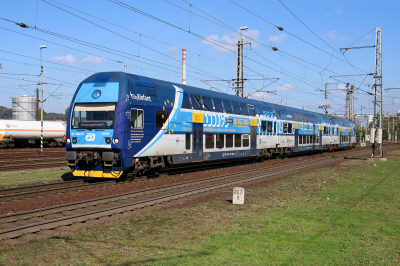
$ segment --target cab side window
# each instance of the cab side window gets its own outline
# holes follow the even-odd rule
[[[143,128],[144,122],[144,114],[143,110],[139,109],[131,109],[131,118],[130,123],[129,123],[131,128]]]

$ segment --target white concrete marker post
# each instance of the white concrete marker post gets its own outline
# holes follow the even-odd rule
[[[232,203],[235,204],[244,204],[244,199],[245,189],[241,187],[235,187],[233,190],[233,199]]]

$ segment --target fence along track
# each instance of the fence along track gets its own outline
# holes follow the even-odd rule
[[[67,204],[55,206],[43,209],[1,216],[0,219],[2,230],[0,230],[0,240],[17,238],[25,234],[29,234],[41,231],[54,229],[60,226],[66,226],[76,223],[80,223],[90,220],[121,213],[177,199],[234,185],[240,183],[254,181],[267,177],[278,175],[335,162],[343,160],[342,155],[338,158],[325,158],[317,160],[311,160],[294,164],[277,166],[265,173],[266,168],[231,174],[166,186],[127,193],[117,195]],[[370,153],[370,151],[364,151],[360,152],[355,152],[347,155],[357,156]],[[53,218],[47,220],[46,214]],[[29,221],[33,219],[37,222]]]

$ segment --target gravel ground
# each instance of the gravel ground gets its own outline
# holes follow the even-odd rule
[[[189,173],[166,176],[161,176],[158,178],[145,178],[136,180],[132,182],[125,182],[111,186],[85,190],[79,191],[69,192],[40,197],[2,203],[0,207],[0,215],[43,208],[61,204],[63,204],[102,197],[119,194],[127,192],[140,190],[190,181],[243,171],[284,164],[305,160],[324,157],[328,157],[334,155],[343,155],[352,151],[338,151],[340,152],[317,154],[292,157],[284,159],[274,159],[256,163],[245,163],[235,166],[222,166],[216,169],[201,171],[194,171]],[[287,178],[289,176],[283,176],[278,179],[274,179],[266,181],[265,186],[270,182],[274,182],[283,178]],[[328,167],[324,165],[322,168]],[[361,151],[361,148],[356,149]]]

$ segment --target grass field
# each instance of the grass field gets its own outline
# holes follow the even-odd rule
[[[35,185],[53,182],[60,182],[64,179],[68,179],[73,178],[73,176],[70,169],[65,167],[59,168],[46,169],[30,170],[18,171],[8,172],[0,172],[0,189],[31,185]]]
[[[400,192],[399,157],[389,157],[387,162],[346,161],[340,168],[323,169],[310,173],[295,176],[290,179],[268,186],[246,191],[245,205],[231,205],[231,196],[219,197],[210,202],[185,208],[145,214],[103,226],[91,227],[31,241],[25,245],[2,251],[0,258],[0,265],[214,265],[272,265],[276,264],[297,265],[400,265],[400,226],[399,222],[400,208]]]

